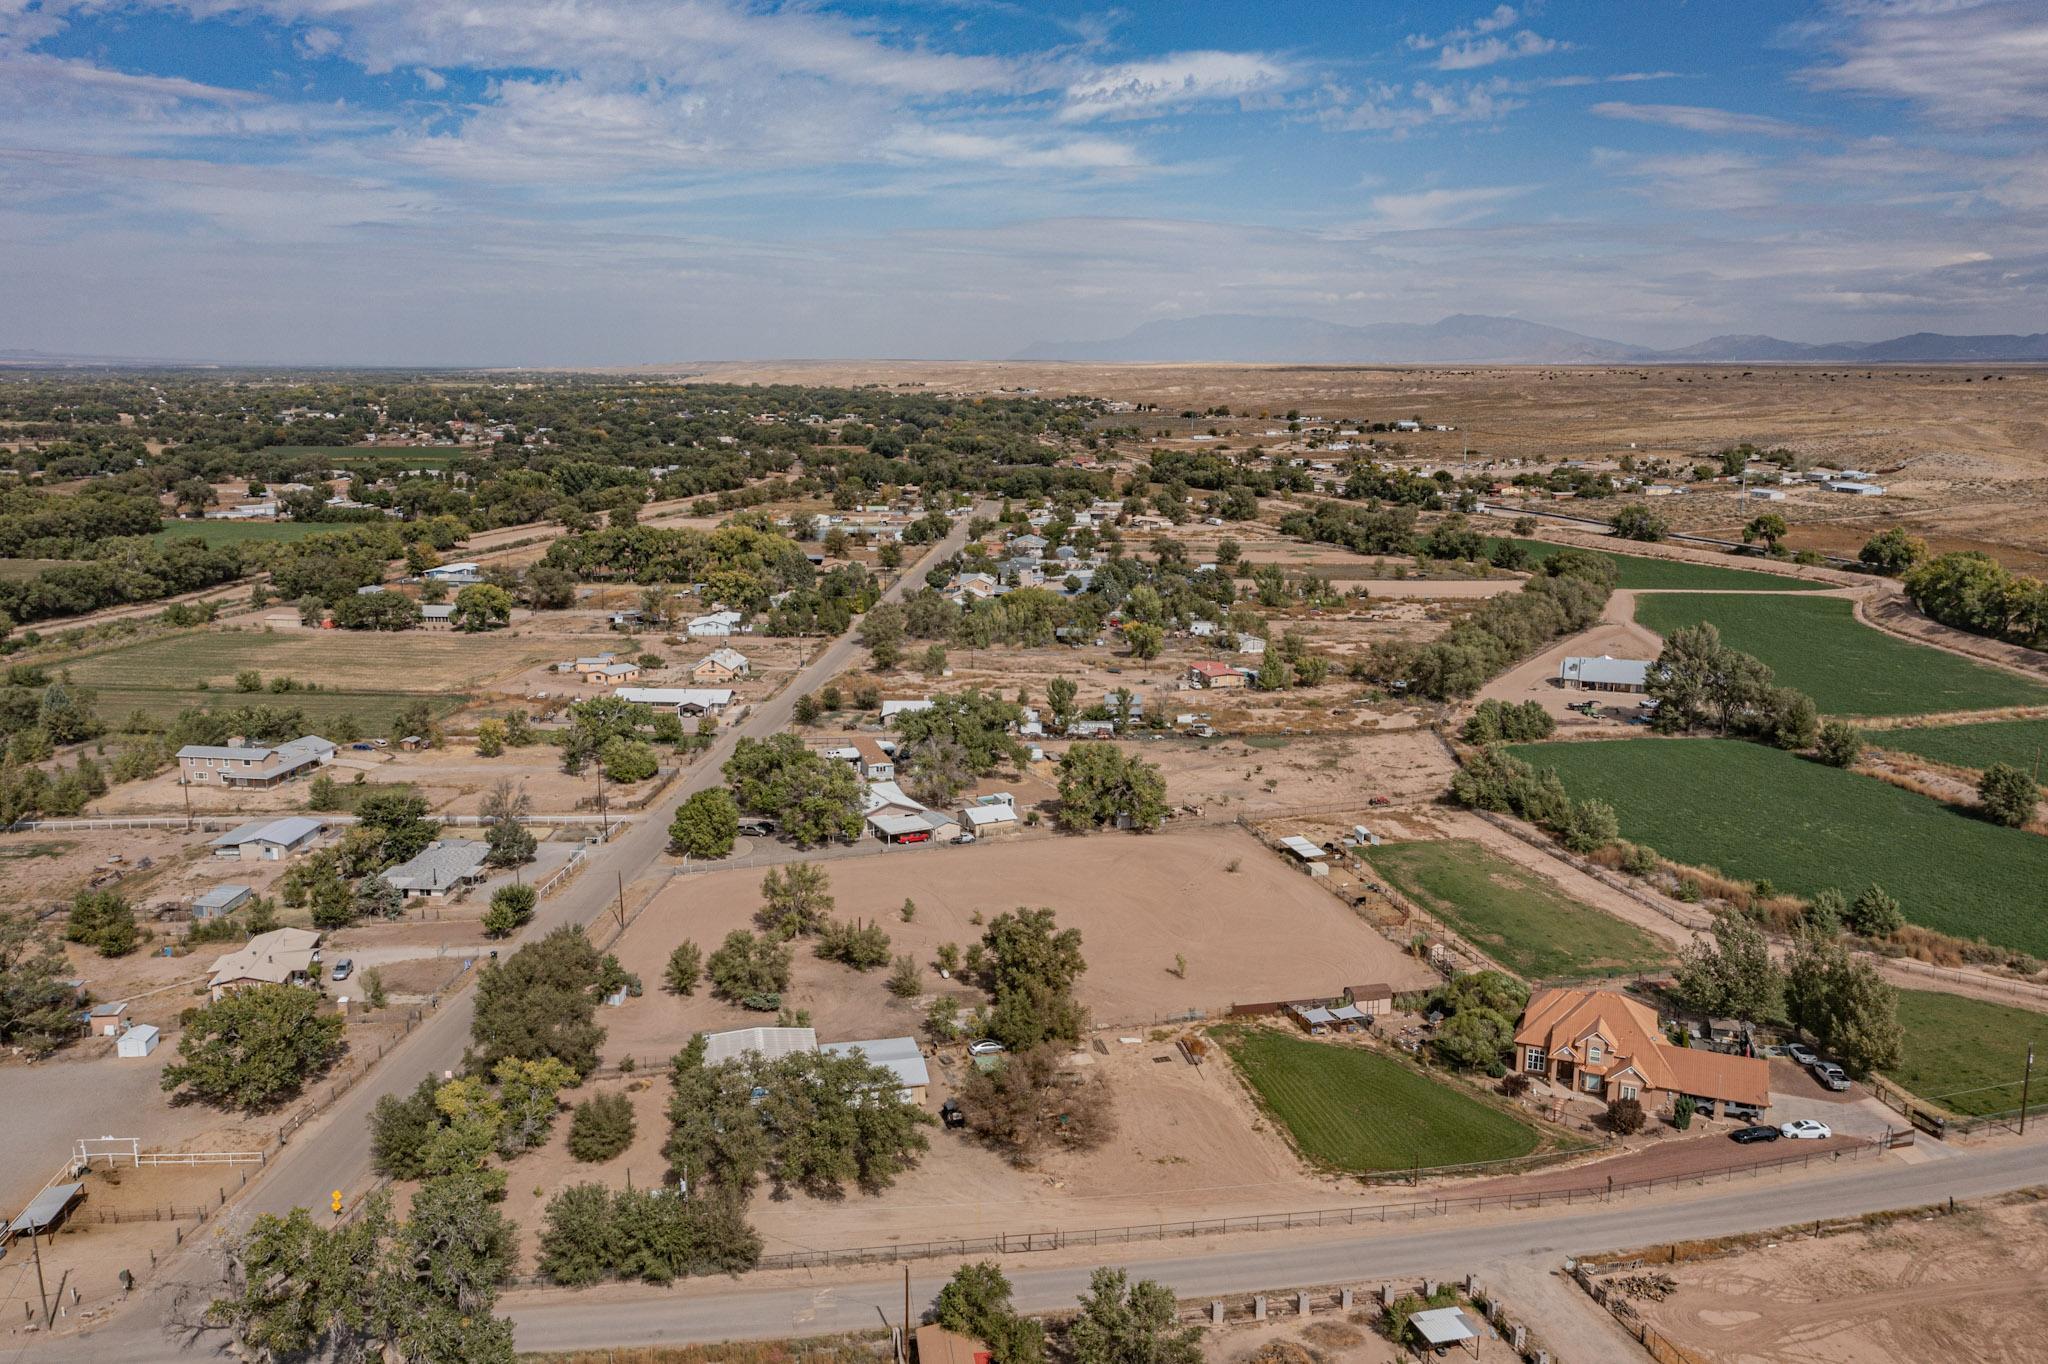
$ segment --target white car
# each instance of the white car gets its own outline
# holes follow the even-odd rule
[[[1801,1139],[1824,1140],[1832,1136],[1831,1129],[1825,1124],[1815,1119],[1801,1119],[1781,1124],[1780,1131],[1786,1139]]]
[[[1006,1051],[1005,1046],[997,1040],[985,1039],[972,1042],[968,1049],[971,1055],[980,1056],[1000,1054]]]

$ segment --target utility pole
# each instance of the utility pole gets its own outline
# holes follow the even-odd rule
[[[607,804],[603,774],[601,769],[598,774],[598,802],[601,819],[602,840],[608,843],[609,835]]]
[[[626,906],[623,893],[623,874],[621,870],[615,873],[618,883],[617,916],[622,933],[626,926]]]
[[[2030,1044],[2028,1048],[2023,1076],[2022,1103],[2020,1107],[2019,1135],[2024,1135],[2026,1127],[2027,1111],[2030,1095],[2031,1072],[2034,1062],[2034,1047]]]
[[[180,785],[184,803],[186,824],[186,832],[191,832],[193,820],[190,796],[190,786],[181,772]]]
[[[908,1364],[911,1348],[910,1323],[910,1268],[907,1262],[904,1266],[904,1308],[902,1322],[901,1351],[904,1364]]]
[[[38,1285],[38,1289],[43,1311],[45,1330],[49,1326],[53,1318],[49,1305],[40,1255],[40,1245],[37,1228],[32,1221],[30,1228]]]

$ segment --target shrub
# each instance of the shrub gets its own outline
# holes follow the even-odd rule
[[[708,960],[707,970],[715,996],[748,1008],[764,1008],[752,1001],[773,997],[775,1002],[764,1005],[767,1012],[779,1007],[779,994],[789,986],[792,951],[786,944],[763,938],[742,929],[731,931]]]
[[[905,954],[896,957],[887,984],[890,993],[900,998],[914,998],[922,992],[922,973],[916,961],[912,956]]]
[[[1994,822],[2012,828],[2024,827],[2032,818],[2041,793],[2038,785],[2026,771],[2008,763],[1996,762],[1983,772],[1978,785],[1978,792],[1983,814]]]
[[[573,1158],[583,1163],[600,1163],[616,1157],[630,1145],[635,1131],[635,1120],[631,1100],[624,1094],[596,1095],[575,1107],[568,1138],[568,1148]]]
[[[1861,732],[1854,726],[1841,720],[1828,720],[1820,728],[1816,755],[1821,762],[1839,768],[1851,768],[1861,756],[1864,741]]]
[[[1882,938],[1890,936],[1904,926],[1905,920],[1901,905],[1880,886],[1874,883],[1869,886],[1850,904],[1846,920],[1847,926],[1860,935],[1871,938]]]
[[[1647,1116],[1639,1100],[1630,1098],[1621,1098],[1609,1105],[1606,1115],[1607,1124],[1612,1131],[1623,1136],[1635,1135],[1643,1130],[1647,1120]]]
[[[890,957],[890,938],[886,931],[873,922],[848,924],[836,922],[826,924],[816,946],[816,953],[821,958],[837,961],[859,971],[868,971],[889,963]]]
[[[492,894],[489,908],[481,922],[486,935],[495,938],[506,937],[530,920],[538,898],[535,888],[527,884],[514,884],[501,887]]]

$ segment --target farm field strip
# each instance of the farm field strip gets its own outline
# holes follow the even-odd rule
[[[1660,590],[1719,590],[1793,593],[1828,590],[1829,584],[1766,571],[1726,567],[1608,551],[1520,538],[1513,542],[1527,551],[1536,563],[1571,548],[1613,561],[1619,574],[1616,586],[1623,589]]]
[[[1265,1029],[1232,1027],[1213,1030],[1269,1112],[1291,1133],[1300,1152],[1314,1163],[1349,1172],[1431,1167],[1510,1158],[1533,1152],[1542,1140],[1539,1132],[1511,1115],[1430,1078],[1400,1062],[1365,1049],[1319,1043]]]
[[[2048,1014],[1946,993],[1904,990],[1899,993],[1899,1019],[1905,1031],[1905,1060],[1886,1074],[1893,1082],[1955,1113],[1968,1116],[2015,1111],[2020,1105],[2025,1058],[2030,1047],[2039,1055],[2048,1055]],[[2037,1085],[2033,1098],[2048,1099],[2048,1091]]]
[[[1600,799],[1614,806],[1623,836],[1680,863],[1713,868],[1734,878],[1768,880],[1780,889],[1808,896],[1831,886],[1852,895],[1874,881],[1899,899],[1909,922],[1952,935],[2048,956],[2048,922],[2040,914],[2041,888],[2048,883],[2048,838],[1994,825],[1924,796],[1762,745],[1719,739],[1631,739],[1515,746],[1511,751],[1540,769],[1555,768],[1574,797]]]
[[[1865,737],[1876,747],[1914,754],[1939,762],[1981,770],[1997,762],[2007,762],[2039,775],[2040,766],[2048,754],[2048,719],[2021,719],[1946,726],[1930,726],[1872,731]]]
[[[354,528],[348,523],[282,521],[278,522],[197,521],[173,520],[149,538],[160,544],[175,539],[200,538],[210,546],[304,539],[312,535],[344,531]]]
[[[81,655],[67,665],[78,682],[88,685],[134,689],[197,690],[201,681],[218,690],[243,670],[255,669],[266,677],[289,676],[331,687],[372,692],[410,692],[436,695],[475,686],[485,679],[561,656],[562,644],[503,632],[475,633],[411,631],[398,634],[245,630],[207,630],[161,636]]]
[[[1804,599],[1782,596],[1716,596],[1675,593],[1641,597],[1636,601],[1635,620],[1667,639],[1674,630],[1707,621],[1716,625],[1725,643],[1770,665],[1778,683],[1808,693],[1825,714],[1881,716],[1955,712],[2048,702],[2048,687],[1929,647],[1888,636],[1855,620],[1852,602],[1839,598]]]
[[[1569,898],[1552,884],[1467,839],[1389,844],[1368,851],[1369,863],[1408,898],[1455,929],[1505,967],[1528,980],[1542,981],[1631,974],[1669,964],[1670,954],[1641,929]]]

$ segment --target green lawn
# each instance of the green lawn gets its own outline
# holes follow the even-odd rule
[[[1981,770],[2001,760],[2034,772],[2048,755],[2048,718],[1872,731],[1867,738],[1875,746],[1915,754],[1941,762]]]
[[[1966,1116],[2014,1111],[2021,1103],[2021,1078],[2029,1044],[2042,1064],[2029,1106],[2048,1099],[2048,1014],[1949,994],[1906,990],[1899,994],[1899,1017],[1906,1034],[1906,1061],[1886,1074],[1899,1085],[1956,1113]]]
[[[1778,683],[1810,694],[1825,714],[1882,716],[1961,711],[2048,702],[2048,687],[1938,650],[1889,636],[1855,621],[1851,602],[1837,598],[1813,599],[1779,596],[1718,596],[1680,593],[1647,596],[1637,600],[1636,621],[1661,635],[1705,621],[1714,622],[1726,644],[1761,660],[1773,669]]]
[[[1466,839],[1391,844],[1368,851],[1370,863],[1391,883],[1423,909],[1439,917],[1511,971],[1533,982],[1631,974],[1668,964],[1672,958],[1659,942],[1638,928],[1567,897],[1551,883]]]
[[[81,561],[74,560],[48,559],[0,559],[0,580],[11,581],[25,580],[36,577],[50,569],[75,566]]]
[[[1619,575],[1616,586],[1626,589],[1670,590],[1727,590],[1773,592],[1800,592],[1826,589],[1826,584],[1772,572],[1678,561],[1599,550],[1585,550],[1616,563]],[[1514,541],[1539,562],[1574,546],[1518,538]]]
[[[1574,797],[1598,797],[1615,807],[1623,836],[1681,863],[1712,868],[1742,880],[1767,879],[1781,889],[1808,895],[1831,886],[1853,895],[1874,880],[1898,898],[1909,921],[1952,935],[2048,955],[2048,917],[2040,913],[2048,880],[2048,838],[1994,825],[1913,792],[1743,740],[1634,740],[1518,745],[1511,750],[1539,768],[1555,768]]]
[[[316,534],[347,530],[351,527],[342,523],[284,521],[275,523],[257,522],[173,520],[151,538],[160,543],[174,539],[199,537],[210,546],[270,541],[292,541]]]
[[[1355,1048],[1324,1044],[1264,1029],[1218,1028],[1211,1032],[1226,1047],[1270,1113],[1288,1129],[1301,1153],[1316,1164],[1354,1173],[1448,1165],[1515,1157],[1535,1150],[1540,1133],[1514,1117],[1383,1055]]]

